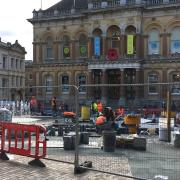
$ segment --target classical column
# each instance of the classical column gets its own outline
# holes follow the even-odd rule
[[[42,52],[43,54],[42,45],[43,47],[42,43],[39,43],[39,60],[36,60],[40,63],[44,62],[43,61],[42,59],[43,55]]]
[[[148,35],[144,35],[143,38],[144,45],[143,52],[144,50],[144,55],[146,55],[147,57],[148,53]]]
[[[141,90],[140,91],[141,87],[139,86],[135,86],[135,99],[139,99],[140,98]],[[136,69],[135,80],[135,84],[139,84],[140,82],[140,69]]]
[[[120,57],[124,57],[125,53],[126,55],[125,50],[125,34],[121,34],[120,39]]]
[[[162,85],[161,91],[160,95],[161,93],[161,98],[164,99],[168,98],[167,97],[167,92],[168,88],[167,85]],[[162,70],[162,82],[164,83],[168,82],[167,75],[167,70],[168,69],[164,68]]]
[[[43,86],[42,76],[42,72],[39,72],[39,86]],[[43,92],[43,88],[39,88],[39,96],[42,96]]]
[[[72,85],[76,85],[76,76],[74,68],[73,67],[69,76],[69,84]],[[70,93],[69,91],[70,96],[74,96],[75,94],[75,88],[71,86],[70,89]]]
[[[123,93],[125,92],[124,88],[125,90],[124,86],[121,85],[124,84],[124,69],[120,69],[121,75],[121,80],[120,84],[121,82],[120,92],[120,96],[123,97],[124,97],[125,94]]]
[[[121,75],[121,80],[120,84],[121,82],[120,91],[119,104],[120,105],[124,106],[125,104],[125,86],[123,85],[124,83],[124,69],[120,69]]]
[[[70,56],[72,60],[73,58],[73,61],[76,57],[75,44],[75,40],[72,40],[71,43],[71,48],[70,49],[71,55]]]
[[[54,59],[57,60],[58,60],[58,41],[55,41],[54,44]]]
[[[37,61],[37,56],[36,52],[37,44],[36,42],[33,42],[33,62],[36,63]]]
[[[62,41],[59,41],[58,44],[58,54],[59,52],[58,56],[60,60],[63,58],[62,45]]]
[[[169,34],[167,33],[162,33],[160,36],[162,40],[161,43],[162,41],[162,47],[161,45],[162,49],[162,54],[163,56],[167,56],[168,54],[168,40]]]
[[[107,51],[106,53],[107,49],[107,40],[105,35],[103,35],[102,38],[102,54],[105,59],[107,53]]]
[[[93,48],[92,44],[93,40],[92,37],[89,37],[88,40],[88,58],[90,59],[92,57],[93,53]]]
[[[143,49],[144,45],[143,47],[143,42],[141,34],[136,34],[136,56],[139,57],[143,57]]]
[[[101,99],[102,103],[106,104],[107,98],[107,86],[102,86],[101,89]],[[102,69],[102,71],[101,84],[102,84],[106,85],[107,83],[107,74],[106,69]]]
[[[87,97],[88,99],[92,99],[93,97],[93,91],[94,87],[92,87],[88,86],[87,89]],[[93,74],[92,70],[88,70],[88,85],[93,83],[92,82],[93,76],[92,78]]]
[[[58,70],[55,70],[55,72],[53,74],[54,82],[54,86],[56,87],[53,87],[53,91],[55,96],[58,97],[59,93],[58,92],[59,87],[58,89],[58,73],[56,72]]]

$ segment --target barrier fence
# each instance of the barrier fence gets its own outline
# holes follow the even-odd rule
[[[45,166],[39,159],[45,158],[46,154],[46,138],[45,140],[46,134],[46,130],[44,127],[36,125],[29,125],[13,123],[0,122],[1,137],[0,141],[1,153],[0,155],[1,159],[7,160],[9,159],[6,153],[25,156],[34,158],[34,160],[30,162],[29,163],[29,164],[34,165]]]
[[[178,180],[180,176],[180,153],[179,149],[180,145],[179,134],[180,121],[179,117],[180,109],[180,92],[178,91],[179,83],[152,83],[150,84],[96,84],[76,86],[77,85],[51,86],[42,86],[25,88],[26,93],[23,100],[30,102],[32,95],[36,100],[36,106],[31,109],[31,115],[27,116],[38,120],[33,122],[43,123],[47,130],[47,151],[45,159],[74,164],[74,173],[80,173],[88,169],[95,171],[103,172],[133,179],[156,179],[160,178]],[[115,123],[117,128],[112,131],[102,131],[109,130],[109,125],[98,128],[95,123],[99,113],[92,110],[92,102],[96,102],[100,100],[104,107],[111,107],[115,115],[116,119]],[[52,98],[56,96],[57,108],[55,112],[52,107]],[[124,113],[120,115],[118,109],[124,107]],[[62,112],[70,112],[70,115],[66,115]],[[71,112],[75,113],[73,116]]]

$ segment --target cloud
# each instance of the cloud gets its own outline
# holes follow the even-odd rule
[[[0,17],[1,26],[0,31],[0,36],[3,42],[9,42],[14,43],[16,39],[23,46],[24,46],[27,52],[26,57],[28,60],[33,58],[33,44],[32,46],[33,38],[33,28],[32,24],[27,21],[27,19],[32,18],[33,14],[32,13],[34,9],[39,10],[41,6],[41,0],[2,0],[1,4]],[[42,0],[42,8],[45,9],[55,4],[61,0]]]

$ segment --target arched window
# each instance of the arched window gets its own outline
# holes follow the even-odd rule
[[[51,37],[48,37],[46,41],[46,50],[47,54],[46,55],[47,59],[52,59],[53,57],[53,41]]]
[[[148,83],[151,84],[151,85],[148,86],[148,94],[158,94],[158,86],[156,85],[152,85],[152,82],[153,83],[158,83],[159,79],[159,77],[157,73],[152,73],[148,75]]]
[[[88,51],[88,46],[87,45],[88,41],[87,37],[83,34],[81,34],[79,38],[79,53],[80,57],[87,57]]]
[[[53,79],[51,75],[47,75],[45,78],[45,82],[46,90],[45,89],[46,93],[47,94],[52,94],[53,89],[52,85],[53,87]]]
[[[78,86],[81,86],[79,89],[79,93],[86,93],[86,87],[82,86],[84,85],[86,85],[86,76],[84,74],[80,74],[79,76],[78,74],[78,79],[77,80]]]
[[[159,31],[155,29],[154,29],[149,33],[148,44],[148,53],[149,55],[154,54],[159,54],[159,43],[160,45],[159,40]]]
[[[66,85],[69,85],[69,76],[67,75],[62,75],[60,80],[61,80],[60,84],[62,85],[61,88],[61,92],[67,94],[65,93],[69,93],[69,86]]]
[[[70,40],[68,36],[66,35],[64,36],[63,37],[63,58],[70,58]]]
[[[107,30],[109,41],[109,46],[108,44],[109,48],[112,48],[119,49],[120,43],[120,31],[119,27],[115,26],[111,26],[110,28],[109,26],[108,32]]]
[[[171,33],[171,53],[180,53],[180,27],[177,27],[173,29]]]

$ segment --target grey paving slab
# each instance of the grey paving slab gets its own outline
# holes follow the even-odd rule
[[[70,164],[56,162],[48,160],[41,160],[46,164],[45,168],[40,167],[36,167],[28,165],[28,161],[32,160],[31,158],[23,157],[15,155],[11,156],[9,161],[4,161],[0,160],[0,179],[5,180],[18,180],[22,179],[31,180],[57,180],[61,179],[68,180],[74,179],[72,180],[125,180],[130,178],[126,178],[118,176],[111,175],[103,173],[100,173],[92,171],[88,171],[82,174],[75,175],[73,172],[74,170],[74,166]]]

